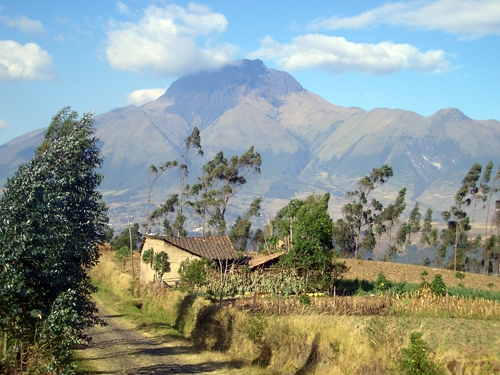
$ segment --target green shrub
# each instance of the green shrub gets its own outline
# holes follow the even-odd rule
[[[187,258],[181,262],[179,270],[179,274],[181,285],[191,291],[201,288],[206,283],[207,279],[207,272],[211,265],[207,259],[195,259],[191,260]]]
[[[161,281],[164,274],[165,273],[170,271],[170,264],[168,261],[168,256],[166,252],[160,252],[154,255],[153,268],[156,272],[160,281]]]
[[[387,291],[391,286],[390,282],[387,280],[382,272],[379,272],[379,273],[375,282],[375,290],[373,290],[377,293],[383,293]]]
[[[130,248],[126,246],[123,246],[117,250],[116,251],[114,255],[114,260],[115,260],[120,263],[121,263],[121,269],[123,273],[125,267],[125,263],[126,259],[130,256]]]
[[[310,297],[306,294],[301,294],[299,298],[300,303],[307,306],[311,305],[311,301]]]
[[[402,359],[400,363],[400,369],[404,375],[435,375],[444,374],[443,370],[431,358],[431,352],[429,346],[422,338],[422,332],[414,332],[410,334],[410,347],[401,349]]]
[[[145,262],[150,264],[150,266],[152,266],[154,258],[154,252],[153,248],[151,248],[149,249],[144,251],[142,255],[142,260]]]
[[[429,286],[432,292],[437,296],[442,296],[446,295],[446,285],[443,280],[441,274],[436,274],[433,281],[429,284]]]

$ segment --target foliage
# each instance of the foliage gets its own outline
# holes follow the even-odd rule
[[[153,248],[149,248],[149,249],[143,251],[142,255],[142,259],[145,263],[149,263],[152,268],[152,266],[154,258],[154,252]]]
[[[422,338],[422,332],[414,332],[410,334],[410,346],[407,348],[402,348],[401,351],[402,359],[400,363],[400,370],[407,375],[435,375],[444,374],[443,370],[432,360],[429,346]]]
[[[393,170],[386,163],[379,169],[374,168],[369,175],[365,176],[358,181],[357,186],[357,190],[349,191],[345,197],[349,202],[344,205],[342,209],[343,219],[338,223],[337,228],[342,229],[342,232],[337,231],[334,233],[342,238],[342,241],[334,241],[345,245],[345,240],[348,239],[352,241],[347,248],[342,248],[338,250],[345,252],[353,248],[353,256],[357,259],[359,249],[362,242],[361,236],[365,228],[372,228],[376,217],[382,210],[382,205],[375,199],[370,200],[370,195],[377,187],[386,182],[389,178],[393,176]]]
[[[98,263],[99,254],[96,244],[102,241],[107,227],[106,207],[97,189],[103,177],[95,172],[103,165],[94,134],[92,114],[87,112],[81,119],[68,108],[64,108],[53,119],[40,146],[29,163],[21,166],[12,179],[8,180],[4,194],[0,201],[0,240],[2,244],[0,256],[0,327],[3,333],[4,356],[2,360],[7,369],[17,367],[22,363],[31,362],[31,372],[73,373],[70,363],[72,345],[87,342],[91,339],[84,333],[86,329],[103,321],[95,316],[96,308],[90,297],[95,290],[86,271]]]
[[[302,305],[309,306],[311,305],[311,297],[306,294],[301,294],[299,298],[299,300]]]
[[[475,163],[463,180],[462,185],[454,197],[454,204],[449,211],[442,211],[442,217],[447,221],[448,227],[445,231],[444,236],[447,239],[446,244],[452,245],[454,249],[453,256],[453,270],[463,269],[465,262],[465,248],[467,248],[467,241],[466,234],[471,228],[470,221],[465,208],[471,204],[470,192],[474,192],[481,173],[481,164]],[[458,253],[460,249],[461,254]]]
[[[247,244],[252,235],[251,227],[251,223],[250,219],[255,216],[258,216],[261,206],[262,198],[256,198],[251,204],[248,211],[243,218],[239,216],[238,217],[230,232],[229,233],[229,237],[233,244],[236,250],[243,251],[247,250]]]
[[[212,265],[208,260],[204,258],[198,259],[191,259],[187,258],[181,262],[179,270],[180,281],[182,285],[186,287],[189,291],[193,291],[200,288],[204,286],[207,280],[207,274]]]
[[[159,280],[162,281],[162,278],[165,273],[170,271],[170,264],[168,261],[168,257],[167,253],[162,251],[154,255],[153,266],[153,268],[158,276]]]
[[[433,293],[437,296],[442,296],[446,295],[446,291],[447,291],[446,285],[443,280],[441,274],[436,274],[433,280],[429,285],[430,288]]]
[[[377,274],[377,279],[375,282],[375,289],[374,287],[375,292],[379,293],[383,293],[387,291],[391,287],[390,282],[386,279],[384,274],[381,272],[379,272],[378,276]]]
[[[130,249],[130,234],[132,239],[132,249],[136,251],[140,242],[141,238],[139,230],[139,223],[134,223],[130,229],[130,233],[128,228],[125,229],[113,238],[110,243],[112,247],[115,251],[125,246]]]
[[[255,152],[253,146],[241,156],[235,155],[228,160],[221,151],[211,160],[202,167],[202,176],[198,178],[199,182],[191,187],[190,194],[196,200],[189,205],[195,209],[195,212],[202,217],[202,228],[206,224],[211,227],[219,234],[225,233],[226,229],[225,213],[231,200],[240,190],[246,183],[248,177],[256,173],[260,173],[260,168],[262,161],[260,154]]]
[[[128,257],[130,257],[130,249],[128,246],[124,246],[115,251],[114,258],[117,262],[121,263],[121,266],[123,272],[125,267],[125,262]]]
[[[290,267],[299,268],[307,270],[324,270],[328,272],[331,265],[333,257],[332,248],[332,220],[327,211],[330,195],[327,193],[323,195],[311,195],[304,201],[294,200],[287,206],[278,213],[276,222],[278,227],[281,225],[286,228],[287,221],[293,233],[290,250],[280,258],[280,263],[286,267]],[[287,230],[281,229],[280,233]]]

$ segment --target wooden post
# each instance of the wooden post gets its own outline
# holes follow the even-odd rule
[[[133,255],[132,238],[131,234],[130,219],[128,219],[128,228],[129,232],[130,246],[131,257],[131,261],[132,277],[134,277],[134,266]]]
[[[447,304],[448,318],[450,318],[451,317],[450,312],[450,303],[448,290],[447,288],[446,293]]]

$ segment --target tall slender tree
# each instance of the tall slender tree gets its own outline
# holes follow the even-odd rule
[[[500,166],[499,166],[496,174],[491,186],[488,190],[488,195],[486,211],[485,230],[485,236],[484,255],[483,259],[484,263],[484,274],[488,274],[489,254],[489,246],[487,246],[486,241],[488,240],[488,236],[492,235],[493,219],[490,223],[490,217],[489,217],[491,209],[491,205],[493,198],[493,194],[497,193],[500,189],[497,185],[500,180]],[[489,177],[487,182],[485,178],[486,185],[489,181]],[[491,164],[491,169],[493,166]]]
[[[375,198],[370,201],[370,194],[378,187],[386,182],[389,178],[393,176],[393,169],[385,163],[382,167],[372,169],[371,173],[361,178],[356,185],[357,189],[347,193],[345,197],[349,202],[344,205],[342,209],[343,219],[343,224],[338,226],[350,231],[354,242],[354,257],[357,258],[361,242],[361,236],[364,229],[369,228],[373,225],[376,215],[380,213],[382,206]]]
[[[396,224],[399,222],[401,215],[406,207],[405,200],[406,188],[402,188],[399,192],[394,202],[390,204],[381,212],[380,216],[382,222],[386,223],[387,232],[388,238],[388,245],[386,258],[389,260],[393,257],[397,257],[397,249],[395,245],[393,245],[392,238],[392,231]]]
[[[8,180],[4,195],[0,200],[0,292],[0,329],[4,332],[2,364],[7,365],[7,373],[11,373],[9,369],[20,368],[29,360],[33,365],[30,373],[42,372],[72,374],[71,357],[74,345],[90,341],[86,329],[102,322],[97,316],[92,294],[96,289],[90,281],[87,271],[97,263],[99,256],[97,244],[104,239],[108,219],[106,207],[98,189],[103,177],[96,172],[102,165],[103,160],[97,147],[92,113],[87,113],[80,119],[68,106],[57,114],[46,132],[41,145],[30,162],[21,166],[12,179]]]

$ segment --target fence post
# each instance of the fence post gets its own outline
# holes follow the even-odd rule
[[[447,304],[448,318],[450,318],[451,317],[450,312],[450,301],[449,296],[448,289],[446,289],[446,294]]]

